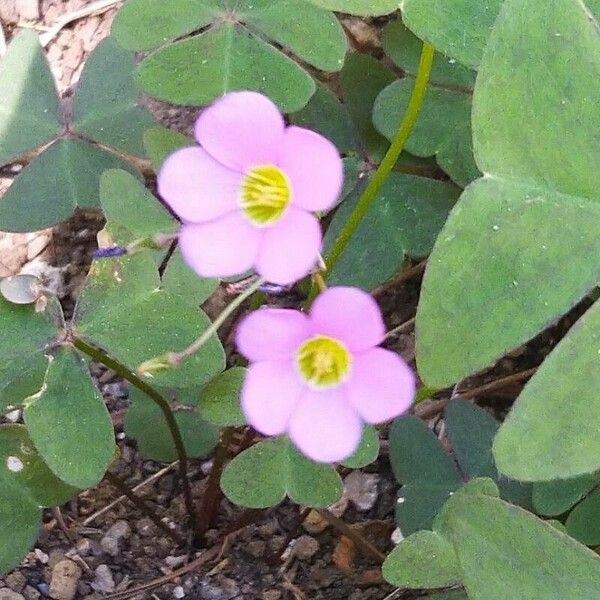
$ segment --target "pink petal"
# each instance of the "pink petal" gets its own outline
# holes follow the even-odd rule
[[[278,165],[282,168],[292,183],[293,195],[293,203],[297,206],[313,212],[327,210],[335,205],[341,192],[343,184],[343,164],[337,149],[329,140],[317,133],[307,129],[291,126],[286,129]]]
[[[380,348],[374,348],[363,353],[355,354],[351,377],[345,387],[348,398],[365,422],[373,424],[378,424],[394,418],[408,410],[414,400],[416,387],[415,377],[409,366],[394,352]]]
[[[306,276],[316,264],[322,245],[322,236],[319,222],[314,216],[306,212],[290,208],[285,216],[272,227],[264,229],[264,234],[256,264],[257,272],[268,281],[281,285],[286,285],[294,282]]]
[[[251,313],[238,324],[236,335],[236,344],[239,352],[251,361],[257,361],[281,358],[292,358],[300,345],[310,334],[308,316],[296,310],[286,309],[265,308]]]
[[[302,395],[304,387],[296,374],[290,361],[266,361],[253,364],[248,370],[243,386],[241,396],[241,406],[248,423],[263,435],[278,435],[284,433],[287,429],[290,416]]]
[[[213,159],[207,152],[198,147],[189,147],[176,151],[167,158],[160,170],[157,181],[159,194],[177,215],[185,222],[203,222],[219,217],[238,208],[242,176]]]
[[[198,224],[186,224],[182,226],[179,235],[179,243],[184,260],[195,272],[204,277],[226,277],[244,273],[252,267],[259,250],[262,232],[254,227],[244,218],[240,212],[234,212],[210,222]]]
[[[203,111],[197,121],[195,127],[196,139],[216,160],[241,173],[245,172],[250,167],[275,163],[280,152],[285,126],[283,118],[277,106],[265,96],[256,92],[242,91],[227,94]]]
[[[334,287],[320,294],[313,303],[310,313],[310,317],[315,333],[327,335],[338,339],[345,343],[351,351],[365,350],[381,343],[385,335],[385,326],[378,305],[369,294],[357,288],[349,287]]]
[[[314,461],[327,463],[338,462],[352,455],[360,443],[362,432],[362,422],[359,416],[343,395],[342,388],[320,391],[307,391],[294,411],[289,424],[288,433],[292,441],[302,453]]]

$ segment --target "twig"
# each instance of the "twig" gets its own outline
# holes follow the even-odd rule
[[[151,590],[166,584],[196,569],[217,558],[220,550],[220,544],[216,544],[201,554],[198,558],[181,568],[169,574],[142,585],[110,595],[105,597],[105,600],[126,600],[142,592]]]
[[[325,509],[316,509],[319,514],[332,526],[344,535],[352,540],[364,553],[369,555],[373,558],[381,565],[387,557],[355,530],[341,519],[337,517],[329,511]]]
[[[197,516],[195,510],[188,474],[188,459],[187,454],[180,430],[169,402],[157,391],[123,364],[100,350],[92,346],[74,335],[70,340],[74,347],[89,356],[94,360],[103,364],[114,371],[121,377],[139,389],[155,402],[162,412],[171,434],[176,450],[179,462],[179,475],[183,491],[185,504],[193,529],[196,529]]]
[[[53,516],[59,528],[63,533],[66,537],[69,543],[74,544],[76,540],[75,539],[72,533],[64,520],[61,509],[57,506],[52,509]]]
[[[98,14],[106,11],[113,6],[122,2],[122,0],[99,0],[80,9],[61,16],[57,20],[50,28],[47,32],[39,36],[40,42],[43,47],[46,47],[65,26],[78,19],[94,14]]]
[[[421,410],[417,409],[416,413],[420,418],[425,419],[431,418],[441,412],[445,407],[450,398],[457,397],[468,400],[476,397],[487,392],[494,391],[512,383],[518,382],[531,377],[539,368],[535,367],[487,383],[472,389],[463,392],[459,391],[455,388],[451,397],[442,399],[422,408]]]
[[[423,273],[427,265],[427,259],[425,259],[420,262],[399,273],[398,276],[383,284],[374,289],[372,293],[374,296],[378,296],[393,286],[397,286]]]
[[[151,519],[153,523],[176,542],[179,546],[186,546],[186,542],[177,532],[166,525],[152,508],[148,504],[145,500],[135,494],[120,477],[119,477],[109,471],[105,475],[105,479],[112,485],[122,494],[128,498],[141,512]]]
[[[180,352],[169,352],[166,356],[167,362],[172,366],[178,366],[187,358],[198,351],[214,335],[215,335],[221,326],[234,311],[262,285],[266,282],[259,278],[253,284],[249,286],[234,300],[229,303],[221,313],[195,342]],[[138,367],[138,372],[144,372],[144,364]],[[152,363],[152,359],[150,359],[147,363]]]
[[[152,483],[163,476],[178,465],[178,460],[152,475],[134,487],[130,490],[135,493]],[[107,512],[125,500],[128,496],[122,495],[105,506],[84,520],[82,524],[83,527],[88,526],[99,517]]]
[[[394,336],[404,332],[410,329],[414,326],[417,317],[413,317],[396,327],[387,332],[384,339],[387,339]]]

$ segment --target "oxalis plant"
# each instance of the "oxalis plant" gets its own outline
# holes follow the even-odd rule
[[[105,477],[145,511],[149,508],[108,469],[119,458],[110,416],[89,371],[90,360],[106,365],[129,383],[129,409],[124,427],[146,457],[159,461],[176,460],[189,520],[186,539],[167,528],[178,544],[200,547],[223,498],[251,510],[273,507],[285,500],[316,509],[381,563],[386,581],[440,599],[592,599],[600,596],[600,455],[600,315],[597,290],[600,261],[600,1],[594,0],[287,0],[280,1],[127,0],[116,17],[112,33],[89,58],[74,96],[60,100],[35,34],[17,34],[0,63],[0,162],[26,164],[0,202],[0,230],[31,231],[62,221],[77,208],[101,208],[107,221],[88,278],[69,319],[43,280],[22,274],[0,281],[0,410],[22,409],[23,423],[0,425],[0,572],[15,567],[37,538],[43,508],[59,506]],[[377,460],[381,434],[389,435],[389,459],[399,487],[396,517],[401,539],[387,557],[325,510],[342,496],[342,474]],[[570,328],[539,367],[510,377],[529,380],[502,424],[475,403],[460,383],[522,345],[567,313]],[[391,279],[421,271],[428,256],[416,319],[416,372],[384,344],[387,336],[382,315],[370,292]],[[388,15],[382,36],[385,61],[350,49],[344,30],[334,11],[370,16]],[[170,103],[199,106],[193,139],[156,125],[137,102],[140,91]],[[199,307],[223,281],[236,281],[237,295],[212,322]],[[203,499],[194,502],[188,464],[215,452]],[[409,409],[432,398],[431,415],[444,410],[443,440]],[[233,316],[235,347],[244,362],[227,363],[218,330]],[[304,301],[283,309],[281,296],[293,287]],[[335,72],[336,86],[326,86],[322,71]],[[143,183],[156,177],[156,197]]]

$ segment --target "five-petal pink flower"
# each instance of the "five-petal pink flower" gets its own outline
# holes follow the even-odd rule
[[[343,166],[338,151],[330,141],[315,132],[295,126],[286,127],[283,117],[272,101],[259,93],[246,91],[228,94],[203,111],[196,122],[195,135],[200,146],[184,148],[173,153],[163,164],[158,177],[158,192],[183,222],[179,236],[181,252],[188,265],[201,276],[224,277],[242,274],[253,268],[266,280],[283,285],[294,282],[307,275],[317,262],[322,243],[321,227],[313,212],[328,210],[336,204],[343,182]]]
[[[408,365],[394,352],[378,347],[385,335],[385,328],[379,308],[370,295],[356,288],[336,287],[321,293],[314,302],[309,314],[290,309],[265,308],[249,314],[239,323],[236,340],[238,349],[251,362],[242,391],[242,408],[249,424],[262,433],[269,436],[287,433],[299,450],[315,461],[331,463],[341,461],[354,453],[360,443],[364,423],[377,424],[387,421],[405,412],[413,402],[415,391],[415,377]]]

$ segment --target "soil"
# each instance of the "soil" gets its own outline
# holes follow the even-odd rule
[[[68,558],[75,564],[75,592],[62,598],[106,598],[220,600],[386,600],[418,597],[415,592],[397,591],[383,581],[377,561],[361,552],[349,539],[330,527],[313,512],[302,523],[301,508],[287,503],[273,509],[249,513],[223,501],[218,517],[201,547],[179,546],[134,505],[123,498],[107,509],[121,495],[106,479],[98,487],[85,491],[59,510],[46,511],[40,537],[19,568],[0,579],[1,600],[38,599],[57,595],[54,580]],[[99,364],[91,367],[112,416],[122,457],[112,471],[131,487],[146,482],[137,494],[184,538],[188,535],[184,505],[174,466],[145,460],[122,431],[128,392],[126,384]],[[60,294],[66,313],[71,312],[96,247],[96,235],[103,225],[101,214],[80,212],[54,229],[44,259],[61,274]],[[391,549],[397,487],[388,462],[384,429],[381,457],[363,471],[365,485],[373,497],[372,506],[359,508],[347,498],[334,510],[345,522],[359,529],[384,554]],[[62,92],[69,93],[89,52],[108,32],[116,7],[78,19],[60,31],[48,44],[48,57]],[[414,364],[414,333],[411,325],[419,295],[421,268],[408,265],[402,276],[376,291],[376,296],[384,312],[390,331],[406,324],[387,340],[387,345]],[[460,393],[537,366],[574,321],[580,309],[484,373],[461,383]],[[18,24],[51,26],[59,17],[92,3],[85,0],[43,0],[39,3],[22,0],[0,0],[0,11],[5,35],[9,40]],[[499,418],[503,416],[522,388],[524,378],[518,378],[506,386],[472,395]],[[146,104],[163,124],[189,134],[196,110],[175,108],[147,99]],[[379,55],[378,23],[347,17],[344,22],[356,45]],[[443,432],[441,412],[449,391],[419,406],[416,412],[437,432]],[[195,499],[201,500],[212,462],[192,461],[192,482]],[[219,548],[219,555],[180,575],[177,571],[212,552]],[[222,303],[228,291],[224,287],[212,301],[212,311]],[[0,173],[6,186],[15,173],[6,170]],[[149,584],[150,588],[136,593],[136,587]],[[18,412],[7,417],[12,421],[20,419]],[[294,296],[283,301],[295,302]]]

